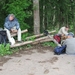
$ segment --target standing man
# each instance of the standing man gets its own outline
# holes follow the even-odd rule
[[[15,44],[15,41],[13,37],[11,37],[11,33],[17,33],[17,37],[18,35],[17,39],[20,43],[21,39],[21,31],[19,23],[17,19],[16,19],[14,14],[10,14],[6,17],[4,25],[4,29],[6,30],[8,39],[11,44],[11,45]]]

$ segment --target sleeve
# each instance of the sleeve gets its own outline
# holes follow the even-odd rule
[[[7,28],[9,31],[10,29],[8,22],[5,22],[4,24],[4,28]]]
[[[20,25],[18,21],[16,21],[16,29],[18,30],[20,27]]]
[[[66,35],[69,33],[65,30],[65,27],[62,28],[62,33]]]
[[[66,45],[66,39],[62,44],[63,46]]]

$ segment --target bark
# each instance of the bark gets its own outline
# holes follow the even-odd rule
[[[28,37],[25,39],[27,40],[33,37],[38,38],[44,36],[44,33],[40,34],[39,34]],[[57,31],[55,30],[51,31],[48,33],[51,34]]]
[[[21,43],[17,43],[13,45],[10,46],[10,48],[12,48],[22,46],[27,44],[31,44],[39,42],[42,40],[48,39],[50,37],[46,36],[41,38],[36,39],[33,41],[26,41]]]
[[[39,8],[39,0],[33,0],[33,7],[34,11],[33,9],[34,15],[34,34],[40,34],[40,21]]]
[[[50,35],[46,36],[36,39],[33,41],[26,41],[21,43],[17,43],[13,45],[10,46],[10,48],[18,47],[21,46],[29,44],[35,44],[44,42],[48,41],[52,41],[59,46],[61,46],[54,38],[53,40],[53,35]]]

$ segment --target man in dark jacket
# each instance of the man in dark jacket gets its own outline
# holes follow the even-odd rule
[[[17,33],[18,38],[16,39],[19,41],[21,41],[21,31],[20,26],[18,21],[15,17],[14,14],[10,14],[6,17],[4,25],[4,29],[6,30],[8,39],[11,44],[11,45],[15,44],[15,41],[13,37],[11,37],[11,33]]]

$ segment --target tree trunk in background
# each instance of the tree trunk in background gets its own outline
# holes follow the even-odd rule
[[[43,16],[43,30],[45,30],[45,23],[44,25],[45,21],[45,5],[43,5],[43,14],[42,12]]]
[[[40,21],[39,8],[39,0],[33,0],[33,7],[34,11],[33,9],[34,15],[34,34],[40,34]]]
[[[73,20],[73,24],[74,36],[75,34],[75,0],[73,2],[73,17],[74,15]]]
[[[44,31],[43,24],[43,5],[44,0],[43,1],[41,0],[40,1],[40,32],[43,32]]]
[[[47,6],[45,4],[45,13],[44,22],[45,30],[47,30]],[[45,1],[45,3],[46,3],[46,2]]]

